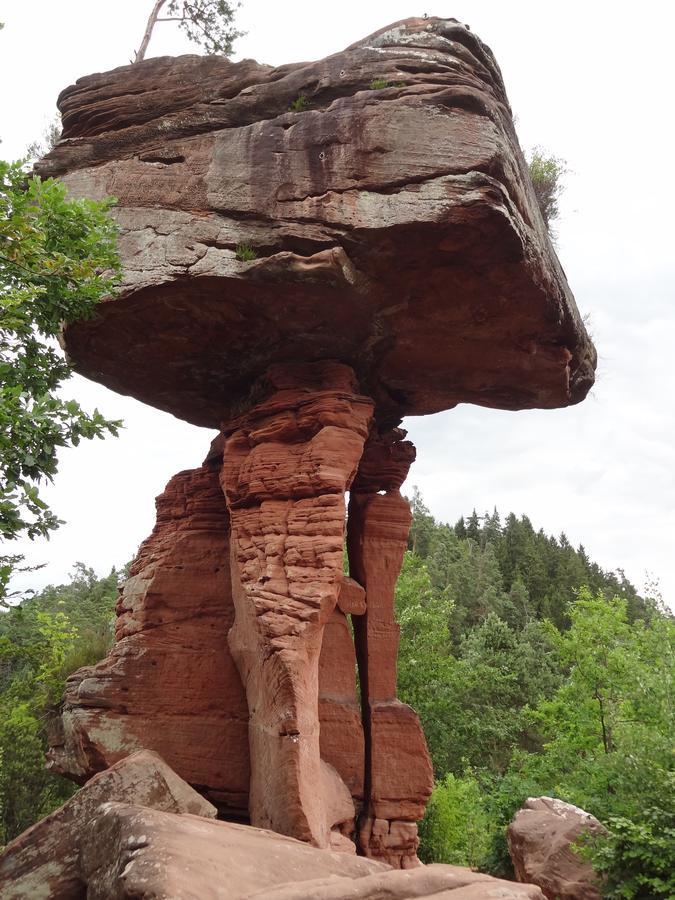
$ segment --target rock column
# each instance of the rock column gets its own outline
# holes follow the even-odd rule
[[[228,641],[245,688],[249,710],[249,737],[251,773],[249,805],[252,823],[321,846],[343,846],[354,827],[354,805],[349,791],[333,767],[321,759],[319,739],[319,658],[325,626],[335,609],[342,581],[346,494],[357,470],[372,418],[373,402],[357,393],[353,370],[339,363],[323,362],[273,367],[255,391],[261,397],[244,416],[223,425],[225,442],[221,482],[229,508],[231,525],[231,563],[235,620]]]
[[[365,790],[364,807],[359,829],[359,849],[364,855],[380,859],[398,868],[408,868],[418,864],[416,853],[418,842],[416,821],[423,816],[426,803],[433,787],[433,772],[423,733],[416,712],[396,699],[396,663],[399,641],[399,628],[394,617],[394,591],[406,547],[411,518],[409,505],[399,492],[415,454],[413,444],[404,440],[405,431],[394,429],[383,434],[374,431],[368,442],[350,495],[348,533],[350,573],[366,590],[366,610],[364,615],[353,617],[361,690],[366,750]]]

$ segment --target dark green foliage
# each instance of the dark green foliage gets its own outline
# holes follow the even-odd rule
[[[607,823],[610,833],[607,839],[581,845],[581,854],[590,859],[595,870],[603,879],[603,897],[609,900],[632,900],[637,897],[646,900],[671,900],[675,895],[675,806],[671,801],[669,809],[648,806],[641,812],[634,813],[634,819],[610,816]],[[669,783],[664,785],[664,799],[675,797],[675,779],[671,774]]]
[[[401,630],[398,694],[420,712],[439,782],[421,829],[423,858],[463,863],[506,876],[512,874],[505,839],[506,826],[527,796],[547,794],[578,804],[614,829],[610,838],[585,849],[607,880],[608,897],[666,897],[673,887],[666,876],[675,866],[669,832],[673,825],[672,685],[675,672],[673,619],[656,602],[642,598],[621,572],[608,574],[590,561],[583,548],[573,549],[564,534],[557,539],[536,531],[527,517],[472,514],[452,527],[435,522],[416,490],[412,499],[413,527],[397,590],[397,607]]]
[[[71,583],[49,588],[0,615],[0,845],[10,840],[66,800],[73,792],[75,785],[45,770],[46,727],[55,707],[60,703],[67,675],[81,666],[94,664],[104,655],[113,640],[112,623],[120,573],[114,570],[105,578],[97,579],[92,570],[78,563]]]

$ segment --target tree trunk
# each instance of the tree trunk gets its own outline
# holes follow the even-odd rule
[[[145,32],[140,46],[135,56],[134,63],[138,63],[144,59],[151,37],[153,29],[161,9],[167,0],[156,0],[155,4],[147,22]]]

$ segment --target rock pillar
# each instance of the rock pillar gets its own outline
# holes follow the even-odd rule
[[[366,590],[366,610],[364,615],[353,617],[361,690],[366,750],[365,789],[364,807],[359,826],[359,849],[364,855],[381,859],[396,867],[407,868],[418,864],[416,853],[418,842],[416,821],[423,816],[426,803],[433,787],[433,772],[423,733],[416,712],[396,699],[396,663],[400,631],[394,617],[394,594],[411,522],[410,507],[399,491],[416,454],[412,442],[404,441],[405,431],[394,429],[383,434],[374,431],[368,441],[350,496],[348,530],[350,573]]]
[[[319,658],[325,626],[335,610],[342,580],[345,521],[345,491],[349,489],[359,464],[372,417],[373,402],[357,393],[352,369],[335,362],[274,366],[255,392],[261,398],[240,418],[223,424],[225,441],[221,482],[229,508],[231,525],[231,563],[235,620],[228,641],[246,691],[249,713],[249,738],[251,770],[249,807],[252,823],[321,846],[344,846],[354,826],[354,807],[351,795],[336,770],[321,758],[319,719]]]

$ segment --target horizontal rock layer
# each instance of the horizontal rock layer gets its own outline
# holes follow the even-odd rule
[[[382,423],[467,402],[509,409],[563,406],[582,399],[592,384],[595,354],[541,220],[512,120],[499,70],[488,47],[457,21],[431,18],[399,22],[322,61],[271,68],[247,60],[234,64],[221,57],[159,58],[81,79],[58,100],[64,119],[63,139],[38,167],[41,173],[62,175],[75,195],[117,196],[124,278],[120,295],[101,306],[93,319],[68,326],[63,339],[78,372],[197,424],[216,426],[249,403],[250,384],[275,363],[333,358],[353,366]]]

